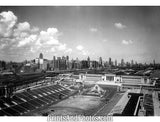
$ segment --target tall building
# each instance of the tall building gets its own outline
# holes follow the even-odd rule
[[[115,60],[115,67],[117,67],[117,60]]]
[[[89,55],[87,59],[88,63],[88,69],[90,66],[90,59]]]
[[[42,59],[43,59],[43,55],[44,54],[40,53],[39,58]]]
[[[121,67],[124,67],[125,63],[124,64],[124,59],[121,59]]]
[[[66,57],[64,56],[62,56],[62,60],[66,60]]]
[[[70,69],[69,62],[69,56],[66,56],[66,68],[69,69]]]
[[[39,59],[39,67],[42,71],[44,68],[43,64],[44,64],[43,54],[41,53],[40,52]]]
[[[60,65],[60,69],[65,70],[67,67],[67,61],[65,56],[62,56],[61,64]]]
[[[155,58],[153,61],[153,66],[155,66]]]
[[[81,63],[77,57],[76,60],[72,60],[72,68],[75,69],[80,69],[81,67]]]
[[[69,60],[69,56],[66,56],[66,60],[70,61]]]
[[[56,64],[56,69],[60,70],[58,69],[60,69],[61,57],[57,57]]]
[[[129,67],[130,67],[130,62],[126,62],[126,66]]]
[[[54,57],[53,55],[53,61],[57,60],[56,59],[55,55]]]
[[[102,67],[102,57],[99,57],[99,67]]]
[[[138,64],[136,60],[135,62],[135,66],[138,66]]]
[[[134,61],[132,59],[131,61],[131,66],[135,65],[134,64]]]
[[[111,66],[112,65],[112,61],[110,57],[109,59],[109,65]]]
[[[92,61],[92,68],[97,68],[98,66],[98,62],[96,61]]]
[[[35,60],[35,64],[38,64],[39,63],[39,59],[37,57]]]
[[[82,60],[81,63],[81,68],[83,69],[87,69],[88,67],[88,61],[86,60]]]
[[[55,69],[56,63],[56,58],[57,57],[53,56],[53,69]]]

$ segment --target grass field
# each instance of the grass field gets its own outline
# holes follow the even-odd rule
[[[57,115],[84,115],[85,111],[95,108],[95,107],[100,105],[102,103],[100,99],[98,98],[100,97],[93,96],[89,96],[77,95],[75,96],[71,96],[71,97],[56,104],[51,106],[48,108],[44,110],[34,114],[35,115],[41,115],[45,113]]]
[[[119,96],[116,96],[116,88],[108,87],[103,87],[103,89],[105,89],[107,91],[103,99],[97,96],[83,95],[77,95],[69,97],[69,98],[62,101],[54,105],[52,105],[43,110],[33,114],[36,115],[44,115],[45,113],[49,114],[60,115],[93,115],[100,109],[101,109],[104,105],[106,110],[108,106],[110,111],[118,101],[117,100],[119,99]],[[112,98],[113,96],[118,98],[115,98],[114,103],[113,105],[109,106],[107,105]],[[87,88],[93,87],[91,86],[85,86],[85,90]],[[100,112],[102,116],[103,115],[107,115],[105,113]],[[104,110],[102,111],[104,112]],[[108,111],[107,112],[108,114]]]

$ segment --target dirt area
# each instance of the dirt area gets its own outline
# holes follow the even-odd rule
[[[67,99],[60,102],[47,108],[48,109],[45,109],[39,112],[34,114],[35,115],[44,115],[45,113],[49,114],[60,115],[84,115],[85,111],[92,109],[98,106],[102,103],[99,97],[93,96],[79,95],[75,95],[77,96],[72,96]]]
[[[94,115],[99,116],[107,116],[109,113],[118,102],[121,98],[123,95],[123,93],[118,93],[116,94],[115,94],[111,100],[106,104],[102,107],[96,112],[95,113]]]

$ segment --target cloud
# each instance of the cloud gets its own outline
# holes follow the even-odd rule
[[[0,50],[6,50],[16,54],[19,53],[24,55],[27,54],[32,53],[47,52],[54,52],[71,53],[72,51],[73,50],[66,45],[68,44],[63,43],[59,40],[59,36],[61,36],[61,33],[57,28],[51,27],[45,30],[41,30],[37,27],[31,26],[27,21],[19,23],[18,22],[17,23],[18,19],[14,14],[13,12],[9,11],[7,12],[1,12],[0,15]]]
[[[123,29],[126,28],[126,25],[124,25],[121,23],[115,23],[114,26],[119,29]]]
[[[57,48],[59,51],[66,50],[66,44],[59,44],[59,46]]]
[[[5,44],[1,44],[0,47],[0,49],[2,49],[7,45]]]
[[[81,54],[85,56],[90,54],[89,53],[89,52],[84,50],[83,49],[81,53],[83,53]]]
[[[64,52],[67,53],[71,53],[73,51],[71,50],[73,49],[69,48]]]
[[[79,45],[76,47],[76,49],[81,51],[85,48],[81,45]]]
[[[97,32],[99,30],[96,28],[90,28],[90,31],[93,32]]]
[[[39,37],[39,42],[38,43],[46,44],[51,45],[59,45],[60,44],[58,40],[58,35],[59,37],[58,30],[57,28],[48,28],[47,31],[41,31]]]
[[[31,30],[32,33],[38,32],[39,30],[39,28],[37,27],[33,27]]]
[[[30,29],[30,24],[27,22],[22,22],[24,23],[20,23],[17,25],[17,29],[20,31],[29,31]]]
[[[39,28],[35,27],[31,28],[30,24],[27,22],[22,22],[24,23],[19,23],[17,24],[15,29],[14,30],[13,36],[18,37],[16,36],[24,36],[24,33],[25,35],[30,34],[31,34],[35,33],[39,31]],[[23,35],[22,35],[22,34],[23,34]]]
[[[53,52],[57,51],[56,50],[53,46],[50,51]]]
[[[29,37],[25,38],[24,39],[24,40],[19,41],[18,45],[17,46],[17,47],[21,47],[26,45],[27,44],[34,42],[35,42],[36,38],[37,40],[37,35],[30,35]]]
[[[9,37],[12,33],[13,28],[15,25],[17,21],[17,18],[12,11],[7,11],[9,12],[1,12],[0,15],[0,36],[3,37]]]
[[[133,42],[132,40],[127,40],[129,41],[125,40],[122,40],[122,44],[127,45],[134,43]]]
[[[79,51],[81,52],[79,52],[80,54],[85,56],[90,54],[89,51],[88,51],[85,49],[84,48],[82,45],[79,45],[75,48]]]

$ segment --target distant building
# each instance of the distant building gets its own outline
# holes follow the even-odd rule
[[[117,67],[117,60],[115,60],[115,67]]]
[[[124,59],[121,59],[121,67],[124,67],[125,66]]]
[[[73,63],[73,68],[76,69],[80,69],[81,67],[81,66],[80,62],[78,58],[76,58],[76,59]]]
[[[50,68],[48,66],[49,64],[47,60],[44,60],[42,69],[44,70],[48,70]]]
[[[130,63],[128,62],[126,62],[126,66],[129,67],[130,67]]]
[[[88,67],[90,67],[90,59],[89,55],[87,59],[88,63]]]
[[[89,68],[88,65],[88,61],[86,60],[82,60],[81,63],[81,67],[82,69],[86,69]]]
[[[112,65],[112,61],[110,57],[109,59],[109,65],[111,66]]]
[[[92,61],[91,67],[94,68],[98,68],[98,62],[96,61]]]
[[[131,65],[133,68],[134,63],[133,59],[132,61],[131,59]]]
[[[43,55],[44,54],[40,53],[39,58],[39,69],[43,69],[42,70],[44,69],[43,63],[44,63]]]
[[[39,62],[39,58],[36,58],[35,60],[35,64],[38,64]]]
[[[99,57],[99,67],[102,67],[102,57]]]
[[[155,60],[153,60],[153,66],[155,66],[156,62],[155,64]]]
[[[53,66],[52,67],[54,71],[56,64],[56,58],[57,57],[53,56]]]
[[[44,54],[40,53],[39,58],[42,59],[43,59],[43,55]]]
[[[69,56],[66,56],[66,68],[69,69],[70,69],[69,62]]]

